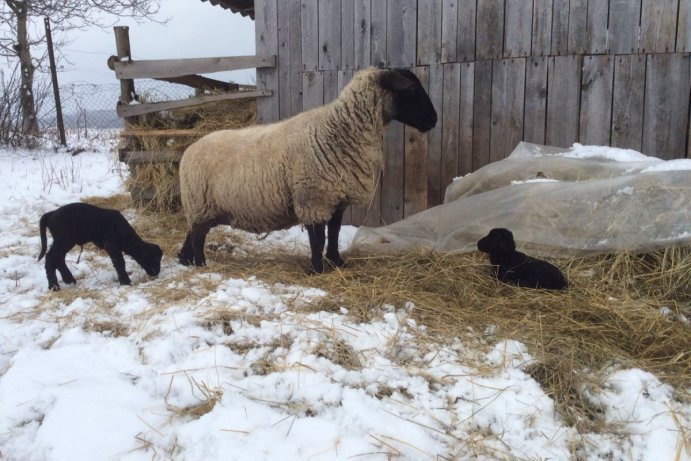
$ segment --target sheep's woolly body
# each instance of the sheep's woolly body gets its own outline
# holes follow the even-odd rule
[[[180,178],[182,202],[189,226],[213,220],[245,230],[258,233],[281,229],[300,223],[308,225],[328,221],[336,206],[352,204],[362,206],[369,203],[382,167],[382,137],[386,103],[384,94],[377,83],[377,70],[371,69],[357,74],[336,100],[325,106],[302,113],[281,122],[235,130],[223,130],[205,136],[187,149],[180,163]]]

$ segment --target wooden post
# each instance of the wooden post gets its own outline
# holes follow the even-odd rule
[[[131,54],[129,36],[129,28],[126,26],[115,26],[114,31],[116,42],[117,59],[122,60],[131,60]],[[135,99],[135,94],[134,81],[131,79],[121,79],[120,82],[121,89],[120,104],[128,104]]]
[[[49,59],[54,97],[55,101],[57,126],[60,138],[60,143],[64,146],[66,146],[66,139],[59,90],[53,47],[53,45],[49,18],[45,16],[44,21]]]

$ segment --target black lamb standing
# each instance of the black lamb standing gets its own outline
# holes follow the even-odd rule
[[[523,287],[560,290],[567,287],[567,281],[559,269],[546,261],[539,260],[517,251],[513,235],[509,230],[502,228],[495,228],[490,231],[488,235],[479,240],[477,244],[478,250],[489,254],[495,276],[501,281]]]
[[[158,245],[143,241],[120,212],[112,209],[106,209],[84,203],[72,203],[46,213],[40,218],[41,254],[37,257],[39,261],[46,255],[45,267],[50,290],[56,291],[60,290],[56,275],[56,269],[60,272],[63,281],[68,284],[77,283],[65,262],[65,255],[75,246],[91,242],[108,253],[117,272],[120,284],[129,286],[131,282],[126,270],[123,252],[131,256],[150,276],[159,275],[162,250]],[[54,241],[46,254],[46,227],[50,230]]]

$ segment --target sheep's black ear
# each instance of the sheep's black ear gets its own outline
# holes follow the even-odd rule
[[[514,252],[516,247],[513,235],[509,230],[505,229],[493,229],[490,233],[496,249],[503,252]]]
[[[410,71],[403,69],[396,69],[384,71],[380,77],[380,85],[385,89],[397,92],[408,89],[419,83],[417,77]]]

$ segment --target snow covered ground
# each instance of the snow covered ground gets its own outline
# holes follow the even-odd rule
[[[413,305],[390,307],[380,320],[365,324],[354,323],[344,305],[339,312],[301,312],[299,305],[330,294],[305,286],[270,285],[256,278],[226,279],[214,272],[203,273],[177,265],[173,255],[165,254],[159,278],[151,279],[128,257],[133,285],[120,287],[108,258],[88,246],[77,263],[77,248],[68,255],[68,264],[79,282],[57,294],[48,293],[43,264],[35,261],[39,250],[38,221],[42,213],[85,196],[108,196],[123,191],[120,167],[108,152],[86,152],[76,156],[48,151],[33,152],[0,150],[0,385],[0,460],[282,460],[405,460],[484,459],[691,460],[691,454],[683,444],[682,429],[688,432],[691,407],[673,400],[674,390],[651,374],[637,369],[613,371],[601,389],[591,389],[588,396],[603,409],[607,426],[601,434],[580,434],[556,415],[553,402],[523,368],[532,361],[523,344],[504,340],[487,349],[466,337],[447,344],[421,344],[415,340],[423,327],[408,317]],[[299,251],[307,251],[307,236],[298,228],[274,234],[261,245],[293,245]],[[155,290],[191,290],[195,294],[161,304]],[[345,228],[342,245],[347,246],[355,229]],[[227,312],[221,319],[209,314]]]

